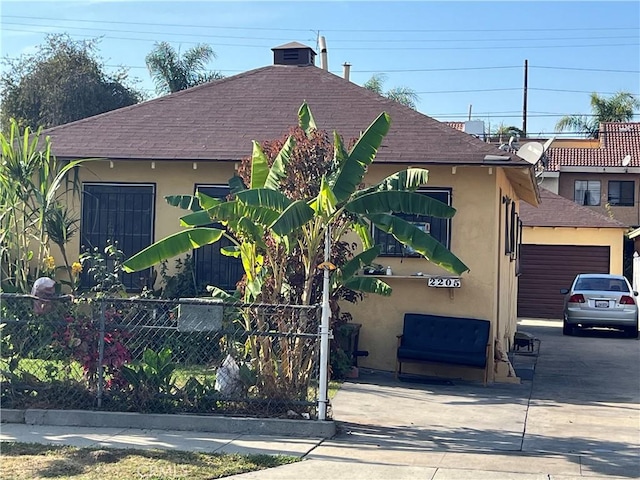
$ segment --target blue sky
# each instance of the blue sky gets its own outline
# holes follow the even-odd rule
[[[558,118],[565,114],[589,114],[589,92],[608,94],[623,90],[640,96],[640,1],[616,2],[393,2],[335,1],[313,2],[256,2],[120,1],[116,0],[56,1],[3,0],[1,4],[1,56],[15,57],[30,52],[43,41],[46,33],[68,33],[75,39],[101,38],[98,52],[110,69],[125,65],[150,97],[155,94],[143,59],[157,41],[166,41],[183,50],[197,43],[209,43],[218,55],[210,66],[228,76],[273,63],[271,48],[295,40],[315,48],[318,35],[326,36],[330,71],[342,76],[342,63],[351,63],[351,80],[361,85],[375,73],[386,74],[385,88],[406,86],[419,93],[418,110],[441,121],[466,121],[471,104],[471,118],[485,121],[492,129],[501,123],[522,127],[524,63],[528,59],[528,133],[551,133]]]

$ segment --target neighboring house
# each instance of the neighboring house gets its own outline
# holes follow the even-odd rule
[[[406,255],[394,239],[375,231],[375,241],[384,248],[378,263],[391,267],[394,275],[385,278],[394,290],[390,299],[371,295],[356,306],[344,305],[361,327],[359,349],[369,351],[369,356],[360,360],[360,366],[391,371],[395,365],[396,335],[402,331],[403,313],[413,312],[487,319],[492,322],[492,341],[506,351],[511,347],[516,328],[518,213],[522,201],[538,205],[538,191],[530,164],[409,108],[378,95],[314,65],[315,52],[302,44],[293,43],[274,48],[274,64],[139,104],[47,130],[58,158],[104,157],[81,168],[83,190],[81,232],[71,249],[78,253],[80,245],[101,246],[109,239],[116,239],[127,256],[179,229],[181,210],[168,206],[162,197],[201,189],[213,196],[224,196],[228,193],[227,183],[241,159],[251,154],[251,140],[262,141],[282,138],[297,121],[297,111],[304,100],[309,104],[319,128],[338,131],[346,141],[359,135],[383,110],[391,115],[392,125],[364,181],[370,185],[397,171],[413,165],[430,169],[429,183],[420,190],[457,208],[457,214],[451,220],[423,219],[426,228],[468,265],[471,271],[462,275],[460,288],[428,288],[426,279],[412,274],[449,275],[426,260]],[[195,251],[197,281],[233,289],[241,271],[235,260],[221,255],[219,246],[211,246]],[[437,365],[416,366],[417,372],[482,379],[481,371]],[[508,363],[494,364],[493,348],[489,355],[490,380],[510,381]],[[148,283],[150,273],[129,275],[126,282],[133,291]]]
[[[537,209],[523,203],[520,210],[520,216],[523,224],[518,295],[518,317],[553,318],[562,318],[563,296],[559,293],[561,288],[569,288],[572,281],[578,273],[604,273],[623,274],[623,246],[627,225],[546,190],[541,187],[540,192],[541,201]]]
[[[603,214],[610,215],[617,220],[633,227],[640,227],[640,122],[628,122],[626,123],[601,123],[599,139],[555,139],[547,153],[548,162],[544,173],[542,186],[562,196]]]

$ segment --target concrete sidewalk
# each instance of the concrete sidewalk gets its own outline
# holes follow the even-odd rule
[[[621,338],[612,333],[563,338],[559,322],[525,322],[521,327],[542,340],[539,357],[522,352],[514,357],[516,370],[536,372],[520,384],[495,384],[486,386],[462,382],[405,383],[396,381],[391,374],[365,371],[359,380],[345,383],[332,402],[332,410],[339,427],[339,433],[328,440],[179,431],[60,427],[42,425],[2,424],[0,440],[70,444],[75,446],[153,448],[209,452],[285,454],[304,458],[301,462],[272,469],[229,477],[236,479],[272,480],[291,479],[319,480],[341,478],[370,480],[381,479],[575,480],[586,479],[640,478],[640,342]]]

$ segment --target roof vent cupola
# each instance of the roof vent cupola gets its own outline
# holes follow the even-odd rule
[[[314,50],[307,46],[297,42],[291,42],[280,46],[272,48],[274,55],[274,65],[286,65],[309,66],[314,66],[316,53]]]

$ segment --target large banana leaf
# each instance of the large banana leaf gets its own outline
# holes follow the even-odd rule
[[[264,188],[275,190],[280,190],[280,183],[286,176],[286,168],[290,161],[291,155],[296,144],[295,139],[290,135],[283,146],[278,153],[270,170],[264,184]]]
[[[368,250],[373,246],[373,240],[371,234],[371,227],[365,220],[360,217],[356,217],[352,225],[353,229],[360,239],[362,244],[363,249]]]
[[[198,199],[200,204],[203,209],[208,209],[225,201],[225,199],[221,199],[209,196],[202,192],[197,191],[195,195]]]
[[[428,259],[433,263],[455,274],[461,274],[469,269],[465,264],[443,245],[427,233],[408,222],[398,217],[388,214],[375,214],[368,217],[377,227],[386,232],[391,234],[399,241],[408,246]]]
[[[362,182],[367,166],[372,163],[379,147],[390,126],[390,116],[383,111],[374,121],[360,137],[349,153],[347,158],[343,164],[333,186],[334,193],[339,203],[349,198],[355,191],[358,185]]]
[[[396,212],[436,217],[441,218],[452,218],[457,210],[440,201],[419,193],[404,191],[376,191],[358,197],[346,204],[345,209],[350,212],[363,215],[382,213]]]
[[[271,224],[269,228],[275,233],[280,236],[284,236],[300,228],[314,218],[315,211],[305,202],[300,200],[294,202],[280,215],[276,221]]]
[[[315,120],[307,103],[305,101],[301,106],[298,112],[299,125],[304,131],[309,138],[312,131],[317,130]]]
[[[414,191],[428,182],[428,170],[419,168],[408,168],[408,169],[395,173],[387,177],[377,184],[359,191],[354,194],[354,197],[360,196],[375,191],[387,191],[391,190],[396,191]]]
[[[390,286],[378,278],[371,276],[355,276],[344,283],[343,286],[352,290],[368,293],[376,294],[384,296],[391,296],[392,290]]]
[[[292,202],[290,199],[280,192],[276,190],[264,188],[257,188],[240,192],[235,196],[239,201],[247,205],[263,207],[271,209],[280,212],[284,211]]]
[[[249,238],[253,241],[259,246],[266,249],[267,247],[264,241],[264,227],[261,225],[255,223],[247,217],[242,217],[235,223],[234,227],[234,231],[238,232],[246,238]]]
[[[244,204],[238,200],[234,200],[221,203],[207,210],[192,213],[181,217],[180,222],[182,226],[189,227],[209,225],[214,222],[236,222],[241,218],[247,218],[258,224],[266,227],[276,221],[281,212],[269,208]]]
[[[196,196],[190,195],[171,195],[169,196],[165,196],[165,200],[169,205],[180,208],[184,210],[191,210],[192,212],[201,211],[202,209],[199,200]]]
[[[196,229],[185,230],[169,236],[153,244],[131,257],[123,263],[124,270],[128,273],[143,270],[157,264],[174,257],[188,252],[193,249],[217,242],[223,236],[223,230],[212,228],[194,228]]]
[[[259,143],[255,140],[252,142],[253,146],[251,172],[251,181],[250,188],[263,188],[266,180],[269,173],[268,160]]]
[[[319,215],[326,220],[327,220],[335,213],[337,201],[331,189],[324,176],[323,175],[321,182],[320,191],[314,200],[310,203],[310,207]]]
[[[180,218],[180,225],[184,227],[196,227],[205,226],[210,224],[214,221],[207,210],[201,210],[185,215]]]

